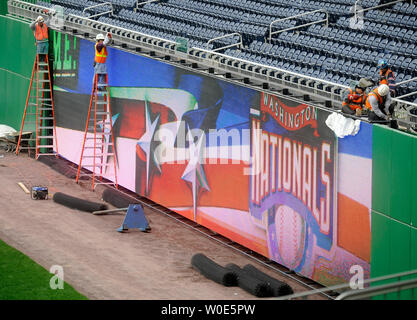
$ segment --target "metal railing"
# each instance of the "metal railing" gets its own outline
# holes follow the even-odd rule
[[[361,0],[356,0],[355,4],[354,5],[354,13],[355,21],[357,18],[357,14],[362,12],[366,12],[367,11],[381,8],[389,6],[396,3],[403,2],[405,1],[403,0],[398,0],[387,3],[382,4],[372,7],[365,8],[360,10],[357,10],[358,5]],[[411,5],[413,2],[413,0],[411,0]]]
[[[417,77],[413,78],[396,83],[396,86],[399,86],[410,82],[417,81]],[[407,94],[397,97],[397,99],[401,99],[409,96],[417,95],[417,91],[413,91],[415,92],[411,92]]]
[[[309,12],[307,12],[296,15],[290,17],[282,18],[275,20],[270,23],[269,30],[269,43],[271,43],[272,39],[272,35],[275,34],[281,33],[287,31],[293,30],[319,23],[326,22],[326,27],[328,26],[329,22],[328,17],[329,19],[329,15],[327,10],[323,9],[318,9],[320,10],[316,10]],[[301,25],[276,31],[272,31],[272,26],[277,23],[280,22],[292,19],[311,14],[317,13],[318,12],[323,12],[327,15],[325,19],[315,21]]]
[[[289,300],[302,298],[305,299],[310,296],[330,292],[339,292],[339,296],[345,293],[353,291],[358,292],[365,290],[374,288],[378,288],[383,285],[372,287],[360,289],[350,290],[343,292],[341,292],[347,289],[351,289],[351,283],[346,283],[319,289],[317,289],[299,293],[289,295],[276,298],[273,300]],[[363,280],[363,284],[364,286],[368,284],[394,279],[399,280],[390,284],[390,289],[395,288],[395,284],[402,282],[401,278],[413,276],[417,276],[417,269],[388,275],[387,275],[369,279]],[[378,291],[378,294],[383,294],[382,290],[386,289],[388,288],[384,288],[380,291]],[[403,283],[398,286],[402,288]],[[413,280],[417,281],[417,277]],[[406,283],[407,287],[410,283]],[[370,291],[364,291],[369,293]],[[345,296],[341,296],[342,299]],[[377,290],[376,291],[371,293],[375,293]]]
[[[353,300],[366,299],[374,297],[380,295],[384,295],[384,301],[387,297],[386,294],[396,292],[397,294],[397,298],[400,299],[401,297],[400,295],[402,291],[411,289],[411,301],[416,299],[415,293],[415,289],[417,286],[417,277],[416,279],[406,280],[393,283],[376,286],[374,287],[366,288],[359,290],[351,290],[343,293],[338,296],[335,300]]]
[[[63,32],[71,31],[75,34],[79,33],[82,38],[84,34],[93,34],[107,32],[112,32],[114,44],[124,49],[146,54],[153,52],[155,56],[169,57],[171,63],[177,63],[185,67],[192,66],[198,69],[202,66],[208,70],[212,69],[218,74],[228,75],[231,80],[239,81],[244,80],[246,85],[265,89],[265,84],[271,94],[281,94],[285,88],[290,91],[292,99],[305,103],[302,99],[296,98],[308,95],[317,107],[325,106],[325,110],[333,111],[340,110],[342,105],[341,92],[347,90],[348,86],[343,85],[274,67],[238,58],[217,52],[195,47],[189,48],[186,54],[180,54],[175,50],[176,42],[101,22],[85,17],[70,14],[65,17],[65,24]],[[398,120],[399,124],[407,130],[414,132],[417,125],[417,117],[410,113],[410,109],[417,108],[417,104],[395,98],[393,100],[396,104],[394,120]],[[8,0],[9,13],[18,17],[34,20],[45,8],[40,6],[18,0]],[[361,120],[366,121],[362,116]]]
[[[236,46],[239,48],[243,47],[243,42],[242,35],[238,33],[232,33],[213,38],[207,41],[206,45],[206,49],[208,50],[210,43],[215,41],[218,40],[230,37],[236,36],[237,35],[239,37],[240,41],[236,43],[228,45],[214,49],[213,51],[217,51],[222,50],[233,47],[237,47]]]
[[[91,9],[100,7],[105,6],[110,6],[111,9],[107,11],[103,12],[93,15],[88,16],[89,19],[96,17],[104,15],[110,13],[113,17],[113,6],[111,2],[104,2],[99,4],[84,8],[83,11],[83,15],[85,15],[86,11]]]
[[[155,0],[141,1],[140,3],[140,0],[138,0],[136,6],[135,11],[139,10],[140,8],[140,6],[142,6],[146,4],[155,2],[159,2],[161,0]]]

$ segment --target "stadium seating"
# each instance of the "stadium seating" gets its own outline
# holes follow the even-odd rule
[[[236,44],[241,40],[238,36],[223,37],[232,33],[238,33],[242,36],[243,48],[231,47],[223,49],[222,53],[241,59],[246,60],[345,85],[349,85],[362,77],[367,77],[376,81],[378,77],[377,61],[382,58],[386,59],[396,74],[396,83],[417,77],[417,6],[409,1],[400,2],[387,7],[374,9],[364,12],[364,22],[358,27],[353,23],[352,16],[355,0],[307,0],[301,1],[285,0],[168,0],[146,4],[136,10],[136,0],[111,0],[115,14],[98,17],[100,21],[157,37],[175,41],[178,36],[189,39],[189,46],[212,50],[220,50],[225,46]],[[50,5],[38,0],[39,5],[50,6],[56,4],[63,6],[66,13],[81,15],[84,8],[101,2],[90,0],[52,0]],[[398,86],[398,94],[403,95],[417,90],[417,81]],[[310,25],[293,30],[294,27],[325,19],[326,15],[324,11],[319,11],[309,14],[304,13],[325,9],[329,15],[329,27],[323,23]],[[379,5],[381,0],[361,0],[358,8],[367,8]],[[106,11],[105,5],[89,10],[89,15]],[[272,40],[269,44],[270,26],[274,20],[271,31],[285,30],[272,35]],[[218,37],[223,38],[206,45],[209,40]],[[407,100],[414,101],[415,96],[409,96]],[[301,15],[290,19],[285,18]]]

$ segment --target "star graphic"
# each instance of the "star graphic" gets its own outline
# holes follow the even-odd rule
[[[200,187],[210,191],[202,164],[201,165],[203,144],[205,135],[201,134],[196,144],[194,142],[193,137],[189,128],[188,129],[189,151],[190,158],[186,168],[181,178],[187,182],[191,183],[192,192],[193,196],[193,207],[194,221],[196,221],[197,213],[197,195]]]
[[[149,194],[149,186],[151,170],[151,165],[155,166],[157,170],[161,173],[161,169],[158,161],[155,154],[154,149],[155,151],[155,146],[158,142],[154,138],[157,129],[160,123],[160,115],[157,116],[155,120],[151,122],[150,114],[149,110],[148,101],[145,101],[146,132],[145,132],[137,143],[140,147],[146,154],[146,194]]]

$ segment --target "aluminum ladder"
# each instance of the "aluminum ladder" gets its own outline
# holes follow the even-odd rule
[[[93,191],[98,184],[114,185],[118,189],[117,174],[117,158],[113,133],[113,124],[111,111],[109,87],[107,74],[105,74],[105,84],[98,83],[98,74],[95,74],[94,78],[84,136],[79,164],[76,178],[76,182],[79,183],[81,177],[86,176],[92,178],[92,185]],[[82,168],[86,169],[89,172],[81,171]],[[109,161],[113,158],[113,164]],[[113,172],[111,172],[111,167],[113,167]]]
[[[48,56],[47,54],[37,54],[34,63],[28,92],[23,116],[16,150],[16,156],[22,150],[27,149],[29,154],[31,150],[35,150],[35,159],[41,156],[48,156],[52,155],[58,157],[58,147],[55,120],[54,108],[50,70]],[[41,56],[45,59],[40,60]]]

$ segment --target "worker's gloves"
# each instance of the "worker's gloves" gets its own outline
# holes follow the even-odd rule
[[[96,61],[93,62],[93,67],[95,68],[96,65]]]

